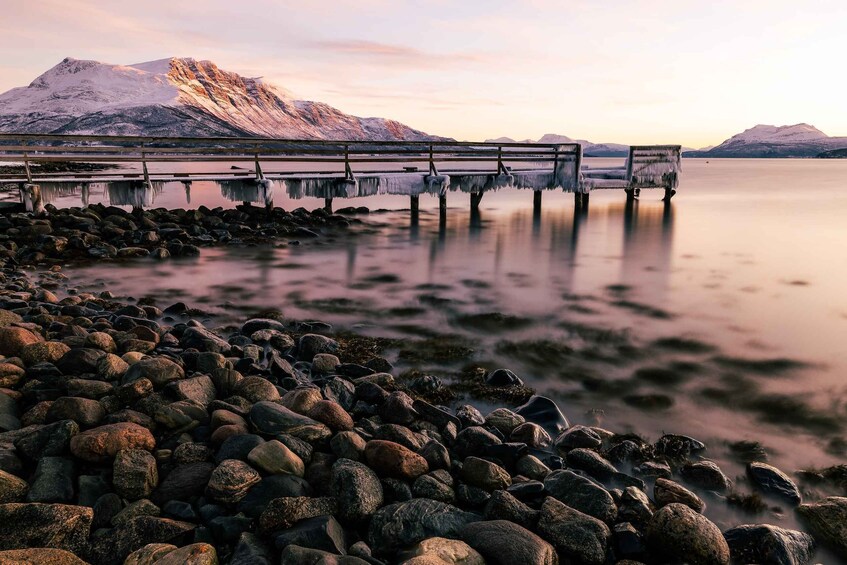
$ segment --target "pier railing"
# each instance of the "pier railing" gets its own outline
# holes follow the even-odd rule
[[[0,162],[23,165],[0,173],[0,183],[35,186],[41,183],[70,183],[123,182],[151,189],[152,183],[176,181],[187,183],[197,180],[253,182],[270,194],[273,181],[284,181],[293,195],[325,197],[329,203],[333,197],[365,196],[373,194],[409,194],[416,210],[418,194],[429,193],[443,198],[449,190],[471,193],[471,207],[477,207],[483,192],[505,187],[534,189],[538,204],[542,190],[559,189],[576,194],[577,202],[587,201],[589,191],[599,188],[623,188],[631,198],[642,188],[664,188],[669,199],[678,183],[680,146],[657,146],[631,147],[626,166],[601,169],[584,168],[580,144],[488,143],[441,140],[415,141],[358,141],[294,140],[267,138],[116,136],[42,134],[0,134]]]

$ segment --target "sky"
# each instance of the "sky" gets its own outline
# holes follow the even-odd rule
[[[392,118],[430,133],[472,141],[502,136],[523,139],[554,133],[596,142],[641,143],[679,143],[692,147],[710,146],[758,123],[781,125],[807,122],[832,135],[847,135],[845,55],[847,51],[847,3],[843,0],[772,1],[555,0],[334,0],[330,1],[246,0],[3,0],[0,24],[0,92],[26,84],[66,57],[129,64],[175,56],[211,60],[224,69],[259,77],[292,91],[298,98],[323,101],[351,114]]]

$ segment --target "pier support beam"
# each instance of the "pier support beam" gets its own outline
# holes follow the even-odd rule
[[[333,213],[333,198],[325,198],[324,210],[328,213],[331,214]]]
[[[439,194],[439,214],[442,215],[446,215],[447,209],[447,199],[446,194],[442,193],[443,194]]]
[[[670,202],[672,197],[676,194],[676,190],[671,188],[666,188],[665,191],[663,199],[664,202]]]
[[[470,193],[470,204],[472,210],[479,210],[479,205],[483,196],[484,192],[480,192],[476,193]]]
[[[533,209],[535,213],[539,213],[541,209],[542,199],[542,191],[538,190],[535,190],[533,196]]]
[[[585,209],[587,210],[589,202],[589,193],[585,192],[586,193],[580,192],[575,192],[574,194],[575,198],[574,202],[576,208],[581,209]]]
[[[417,215],[419,212],[419,199],[420,199],[419,195],[410,195],[410,210],[412,215]]]

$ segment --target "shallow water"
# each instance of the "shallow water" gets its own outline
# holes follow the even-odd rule
[[[367,222],[380,225],[374,233],[299,246],[207,249],[199,258],[158,263],[145,260],[68,269],[72,281],[81,288],[107,287],[120,296],[155,296],[162,307],[179,300],[211,312],[214,324],[243,319],[252,311],[276,307],[292,318],[322,320],[373,335],[404,338],[406,342],[388,353],[400,372],[414,366],[451,379],[468,363],[511,368],[539,392],[555,397],[571,421],[601,425],[617,432],[633,431],[655,439],[664,432],[689,434],[708,443],[708,452],[732,478],[743,476],[743,466],[730,454],[729,441],[760,440],[770,455],[770,462],[788,471],[844,462],[847,404],[847,298],[842,290],[847,276],[847,161],[775,160],[685,160],[681,187],[671,206],[661,204],[659,191],[642,193],[642,200],[627,208],[621,191],[593,193],[587,214],[574,214],[572,195],[545,192],[542,214],[533,216],[531,192],[506,190],[484,195],[479,217],[469,215],[467,195],[451,193],[446,224],[439,224],[436,199],[422,196],[420,221],[413,225],[406,210],[371,214]],[[337,200],[335,206],[408,207],[404,196]],[[225,204],[216,185],[195,183],[190,206]],[[157,194],[155,206],[186,207],[184,190],[178,183]],[[722,525],[754,521],[713,504],[709,514]],[[314,208],[323,204],[316,199],[289,200],[277,195],[276,206]],[[464,347],[474,351],[467,359],[453,354]],[[761,521],[794,522],[790,516]]]

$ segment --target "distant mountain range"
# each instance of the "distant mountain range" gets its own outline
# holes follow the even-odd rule
[[[800,157],[822,157],[829,153],[835,153],[830,157],[837,157],[840,150],[847,148],[847,137],[831,137],[808,123],[782,126],[757,125],[738,134],[711,148],[684,152],[685,157],[715,157],[777,158]]]
[[[628,145],[609,143],[595,143],[582,139],[574,139],[567,136],[555,134],[546,134],[537,140],[526,139],[518,141],[507,137],[502,137],[494,139],[487,139],[486,142],[499,143],[528,143],[559,144],[578,143],[582,146],[584,155],[591,157],[624,157],[628,155],[629,149]]]
[[[421,140],[440,139],[395,121],[382,118],[361,118],[344,113],[324,103],[298,100],[285,90],[265,83],[259,78],[248,78],[218,68],[214,63],[186,58],[172,58],[126,66],[66,58],[25,87],[15,88],[0,96],[0,132],[120,135],[186,136],[255,136],[297,139],[395,140]]]

